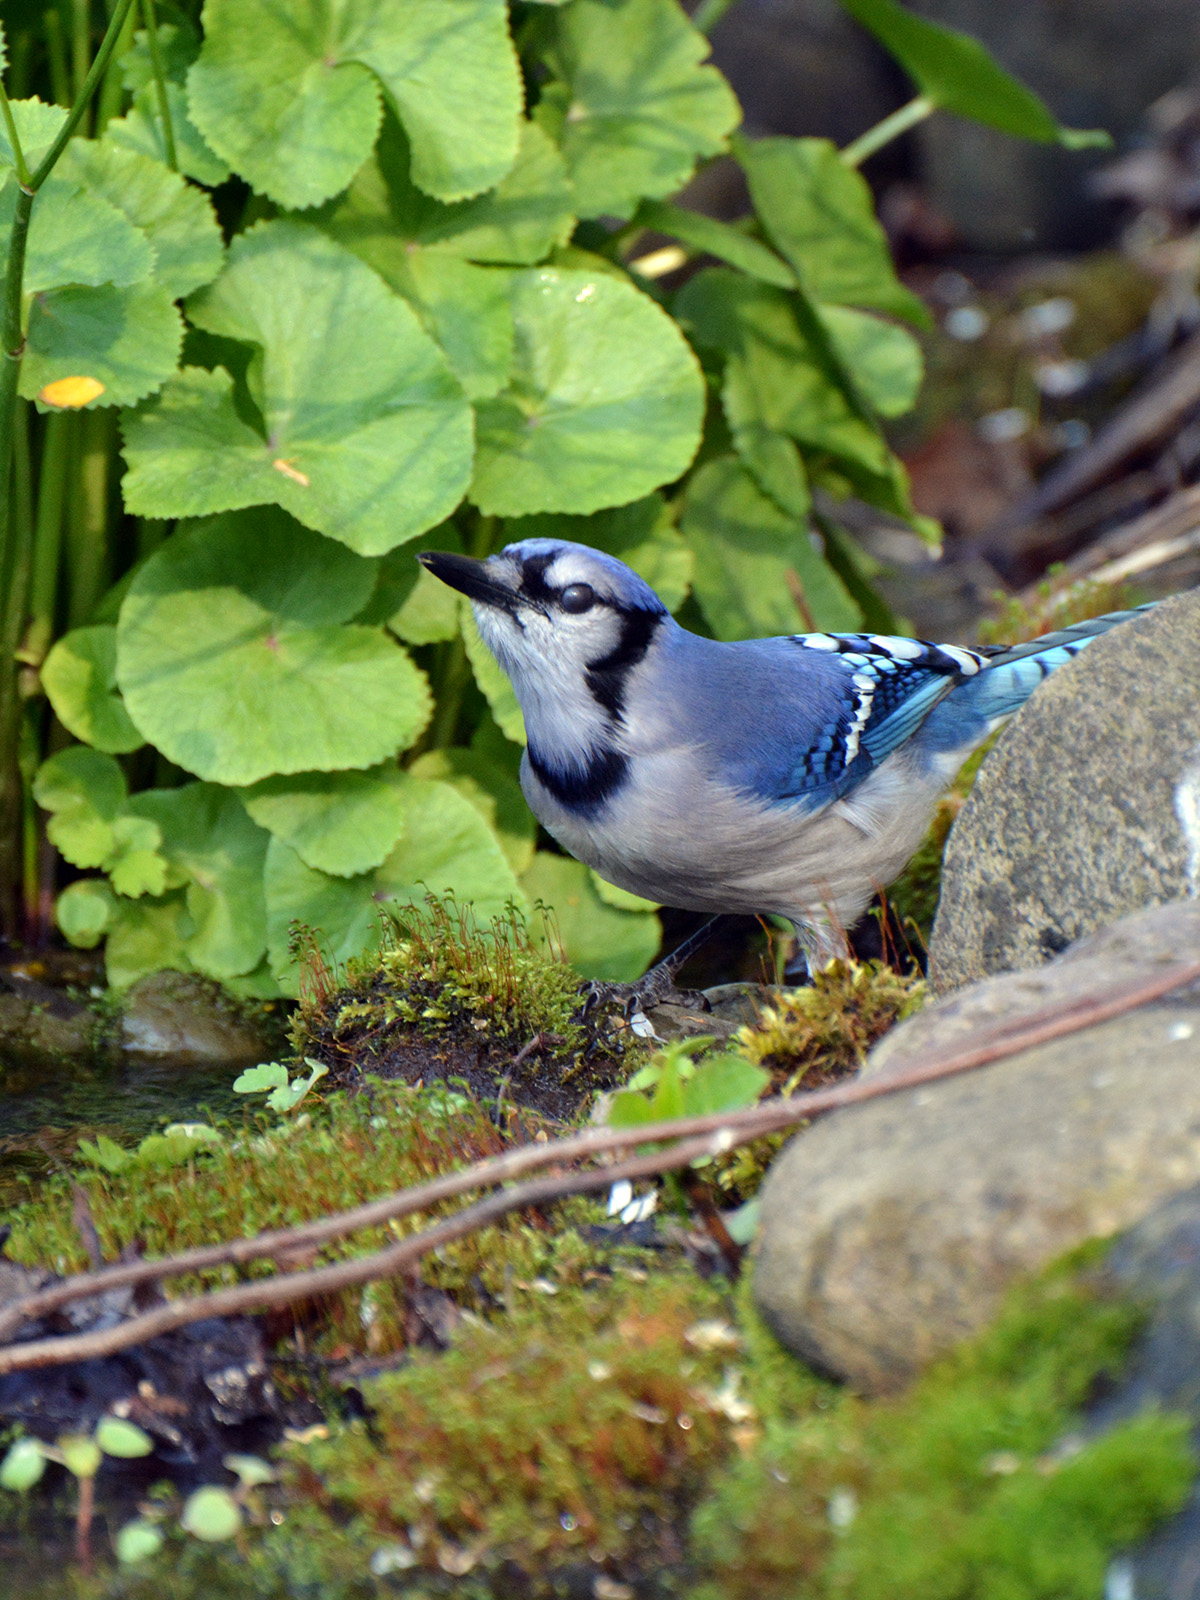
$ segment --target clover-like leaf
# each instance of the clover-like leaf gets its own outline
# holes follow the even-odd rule
[[[451,895],[460,903],[471,903],[476,921],[484,927],[512,901],[523,907],[524,896],[498,842],[476,807],[448,784],[405,775],[408,804],[403,831],[389,856],[373,872],[350,878],[335,878],[307,867],[298,854],[278,838],[271,839],[265,876],[272,968],[286,988],[295,985],[296,975],[289,949],[291,923],[297,921],[320,930],[334,960],[342,961],[379,945],[381,908],[390,903],[422,902],[427,894]]]
[[[734,152],[745,171],[756,210],[770,238],[794,268],[807,294],[816,301],[880,310],[928,327],[929,314],[923,303],[897,279],[886,237],[876,215],[870,188],[858,172],[841,161],[836,147],[828,140],[812,138],[768,138],[753,141],[740,136],[734,142]]]
[[[0,1487],[15,1492],[24,1492],[34,1486],[45,1473],[46,1457],[40,1441],[31,1437],[23,1437],[15,1441],[9,1448],[0,1464]]]
[[[211,281],[221,269],[224,253],[222,238],[212,206],[206,196],[160,162],[120,145],[107,136],[101,141],[74,139],[68,145],[60,165],[64,177],[76,180],[92,196],[105,200],[141,232],[153,250],[152,276],[175,299]]]
[[[288,1068],[277,1062],[259,1064],[245,1070],[233,1081],[232,1091],[239,1094],[264,1093],[280,1087],[286,1087],[289,1081]]]
[[[823,630],[854,629],[861,624],[860,612],[837,577],[812,544],[807,523],[789,516],[761,491],[743,465],[728,455],[707,463],[689,480],[682,523],[684,534],[696,556],[695,593],[718,638],[739,639],[800,632],[812,625]]]
[[[305,523],[365,554],[381,553],[441,521],[457,504],[469,482],[472,450],[471,408],[435,342],[422,329],[415,312],[358,259],[312,227],[281,221],[262,224],[235,240],[222,276],[188,302],[192,321],[216,334],[258,347],[248,375],[252,396],[265,424],[265,437],[242,420],[235,410],[231,382],[224,373],[186,369],[169,383],[161,397],[126,423],[126,505],[134,513],[156,516],[190,515],[266,502],[280,504]]]
[[[387,633],[345,621],[363,608],[375,580],[374,564],[303,528],[280,511],[229,514],[182,528],[137,571],[122,606],[118,628],[118,678],[131,718],[163,753],[200,777],[228,784],[250,784],[274,773],[370,766],[412,743],[426,723],[432,706],[424,677]]]
[[[434,779],[448,783],[473,804],[493,831],[513,870],[518,876],[528,868],[534,856],[537,826],[517,780],[480,751],[458,747],[429,751],[414,762],[409,770],[416,777]]]
[[[117,817],[112,824],[113,845],[105,859],[99,863],[108,872],[114,889],[123,896],[137,898],[145,894],[160,895],[167,886],[168,862],[159,850],[162,840],[160,830],[154,822],[144,817],[126,814]]]
[[[378,866],[390,854],[402,832],[411,803],[406,777],[392,764],[363,771],[317,772],[271,777],[241,792],[244,806],[255,822],[295,850],[308,867],[335,876],[353,877]]]
[[[104,386],[89,406],[131,405],[160,387],[175,370],[183,340],[183,321],[168,291],[153,281],[126,287],[62,287],[34,297],[30,310],[26,351],[20,374],[20,394],[35,399],[48,385],[65,378],[86,375]]]
[[[41,682],[57,718],[69,732],[97,749],[114,754],[125,754],[141,747],[145,741],[132,722],[116,689],[116,628],[110,625],[74,629],[57,641],[40,669]]]
[[[39,769],[33,784],[33,795],[39,806],[53,814],[47,828],[48,836],[67,860],[80,868],[104,867],[117,847],[114,825],[128,795],[124,776],[114,757],[78,744],[49,757]]]
[[[228,1490],[217,1486],[204,1486],[192,1492],[184,1503],[180,1516],[180,1525],[187,1532],[205,1542],[223,1542],[234,1537],[242,1527],[242,1512],[237,1502]]]
[[[518,336],[512,382],[502,394],[478,407],[478,449],[472,497],[484,512],[513,516],[541,511],[588,512],[634,500],[682,474],[698,448],[705,390],[699,367],[670,316],[631,285],[604,274],[542,268],[514,274],[512,302]]]
[[[35,196],[30,220],[23,286],[27,295],[68,284],[129,286],[151,277],[155,254],[145,233],[107,198],[85,186],[83,179],[56,168]],[[10,175],[0,190],[0,231],[7,236],[12,224],[17,195],[17,179]]]
[[[126,1523],[117,1531],[114,1541],[114,1547],[118,1562],[124,1566],[134,1565],[151,1557],[159,1551],[165,1541],[165,1535],[161,1529],[146,1518],[137,1517]]]
[[[895,417],[909,411],[915,403],[924,372],[923,356],[918,342],[907,330],[871,314],[840,306],[822,306],[817,309],[841,360],[865,398],[882,416]]]
[[[1044,142],[1060,142],[1071,148],[1112,145],[1106,132],[1062,128],[1035,94],[1003,70],[979,41],[959,31],[919,17],[894,0],[840,0],[844,8],[874,34],[916,82],[924,95],[940,108],[1022,138]]]
[[[74,1434],[60,1436],[56,1442],[56,1449],[61,1455],[63,1464],[72,1475],[81,1480],[94,1478],[101,1464],[102,1453],[94,1438],[87,1435]]]
[[[676,192],[690,177],[698,157],[717,154],[741,116],[735,95],[715,67],[703,64],[709,52],[708,42],[691,24],[675,0],[575,0],[555,18],[555,40],[550,61],[567,88],[561,139],[582,216],[628,217],[642,197],[660,198]]]
[[[564,949],[568,961],[585,977],[613,981],[630,981],[645,971],[657,952],[661,939],[660,919],[651,911],[622,911],[606,903],[597,892],[586,866],[567,857],[539,851],[520,881],[530,902],[542,902],[551,914],[549,935]],[[540,918],[534,917],[529,925],[535,937],[546,938],[544,931],[539,934]]]
[[[671,612],[677,610],[687,596],[694,564],[691,553],[672,521],[663,497],[655,493],[631,504],[598,512],[589,517],[545,513],[508,521],[505,536],[513,542],[538,536],[587,544],[618,557],[648,582]]]
[[[204,47],[188,78],[191,114],[208,144],[255,188],[291,209],[315,205],[344,189],[371,152],[379,126],[381,85],[404,125],[412,147],[414,182],[442,201],[460,200],[497,185],[514,163],[522,101],[520,75],[508,28],[506,0],[407,0],[401,9],[385,0],[364,0],[350,8],[328,0],[312,0],[300,11],[282,9],[270,0],[207,0]]]
[[[160,832],[162,854],[179,876],[186,876],[186,903],[193,927],[186,944],[190,961],[199,970],[220,979],[251,972],[267,949],[262,879],[268,836],[248,815],[235,794],[213,783],[193,783],[170,789],[144,791],[130,799],[129,809],[138,819],[145,819]]]

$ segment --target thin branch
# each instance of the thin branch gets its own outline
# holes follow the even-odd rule
[[[847,165],[855,167],[889,143],[921,122],[938,108],[934,101],[923,95],[914,98],[862,134],[840,151],[840,159]]]
[[[111,19],[91,68],[58,135],[30,179],[30,187],[36,192],[46,180],[86,112],[89,103],[107,68],[134,0],[118,0]]]
[[[831,1111],[953,1076],[1100,1023],[1144,1005],[1200,977],[1200,962],[1168,967],[1157,975],[1057,1009],[1047,1008],[998,1027],[972,1045],[908,1063],[901,1058],[881,1072],[783,1100],[770,1100],[741,1112],[677,1119],[637,1128],[591,1130],[581,1135],[522,1147],[461,1171],[302,1226],[204,1247],[154,1261],[129,1262],[78,1275],[10,1303],[0,1315],[0,1338],[7,1337],[25,1322],[81,1297],[213,1267],[279,1256],[414,1213],[474,1189],[493,1186],[537,1168],[610,1154],[630,1146],[677,1140],[671,1148],[600,1169],[540,1179],[498,1193],[380,1253],[184,1299],[97,1333],[60,1337],[0,1347],[0,1374],[26,1367],[61,1363],[107,1353],[201,1318],[285,1303],[387,1276],[412,1264],[427,1252],[491,1222],[509,1211],[682,1167],[698,1157],[719,1153]]]

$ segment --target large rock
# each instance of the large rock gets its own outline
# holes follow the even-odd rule
[[[120,1046],[131,1057],[165,1058],[180,1066],[219,1062],[254,1063],[267,1059],[279,1045],[279,1019],[262,1007],[256,1011],[229,998],[216,983],[199,975],[164,969],[138,980],[127,992],[122,1008]]]
[[[1112,1235],[1138,1221],[1161,1201],[1200,1180],[1200,982],[1150,1005],[959,1076],[845,1110],[797,1136],[777,1159],[764,1188],[754,1283],[756,1302],[783,1342],[809,1362],[874,1394],[898,1388],[935,1356],[988,1323],[1011,1284],[1087,1238]],[[1185,902],[1144,913],[1038,972],[994,978],[903,1023],[872,1056],[867,1070],[885,1071],[980,1036],[982,1028],[1048,1007],[1110,997],[1114,987],[1161,972],[1164,961],[1200,961],[1200,905]]]
[[[1031,967],[1051,958],[1081,937],[1143,906],[1171,901],[1196,892],[1200,855],[1200,591],[1172,598],[1093,642],[1080,657],[1054,674],[1022,709],[984,765],[951,834],[943,864],[941,899],[930,945],[930,980],[939,994],[991,974]]]

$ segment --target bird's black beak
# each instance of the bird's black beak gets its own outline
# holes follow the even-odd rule
[[[473,601],[509,611],[513,611],[516,598],[513,591],[497,583],[491,576],[484,561],[457,554],[429,550],[418,555],[417,560],[439,580],[465,595]]]

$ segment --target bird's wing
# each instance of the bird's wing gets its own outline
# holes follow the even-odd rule
[[[844,678],[841,713],[834,723],[824,726],[795,761],[778,792],[778,799],[806,799],[810,804],[823,805],[847,794],[876,766],[914,735],[934,707],[958,686],[988,665],[986,655],[966,649],[899,637],[861,634],[809,634],[796,636],[790,641],[803,652],[816,651],[835,658]]]

